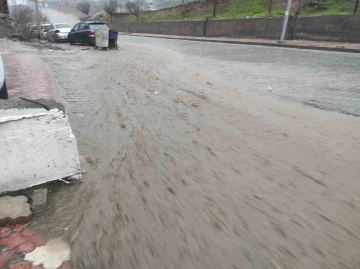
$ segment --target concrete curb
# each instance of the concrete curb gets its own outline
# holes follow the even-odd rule
[[[231,40],[220,40],[208,38],[206,39],[200,39],[188,37],[181,37],[181,38],[169,36],[157,36],[144,34],[128,33],[128,35],[142,37],[158,38],[163,39],[182,40],[215,43],[238,44],[241,45],[252,45],[269,47],[290,48],[294,49],[315,50],[322,51],[339,52],[356,53],[360,53],[360,49],[355,49],[337,48],[320,46],[318,47],[310,46],[292,45],[284,43],[267,43],[247,41]]]
[[[33,99],[29,100],[0,100],[0,133],[2,134],[0,138],[0,178],[0,193],[23,189],[51,181],[60,179],[72,176],[81,177],[81,170],[76,138],[73,134],[62,104],[51,100],[39,99]]]

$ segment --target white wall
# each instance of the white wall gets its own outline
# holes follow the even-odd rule
[[[8,2],[8,6],[19,5],[27,5],[27,0],[7,0]]]

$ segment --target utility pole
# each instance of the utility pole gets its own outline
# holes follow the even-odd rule
[[[287,30],[288,20],[291,8],[292,2],[292,0],[288,0],[287,8],[285,14],[282,30],[280,39],[279,43],[284,43],[285,35]]]
[[[39,17],[39,13],[38,0],[35,0],[35,7],[36,19],[37,31],[38,41],[40,41],[40,26]]]

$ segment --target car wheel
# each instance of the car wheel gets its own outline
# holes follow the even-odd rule
[[[4,83],[1,89],[0,90],[0,99],[8,99],[8,94],[5,80]]]
[[[73,46],[74,42],[72,37],[68,37],[68,40],[71,46],[72,44]]]

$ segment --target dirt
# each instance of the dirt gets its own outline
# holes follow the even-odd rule
[[[123,44],[119,50],[109,51],[82,50],[83,46],[71,47],[70,51],[51,53],[44,51],[37,52],[40,58],[49,64],[79,144],[79,149],[87,161],[84,167],[88,172],[82,183],[69,186],[50,195],[50,209],[43,217],[34,220],[33,225],[48,235],[62,235],[72,243],[72,268],[82,269],[117,268],[257,268],[312,268],[359,268],[360,227],[359,222],[360,181],[359,146],[360,127],[359,118],[297,105],[290,105],[236,90],[230,82],[183,60],[181,56],[169,50]]]

